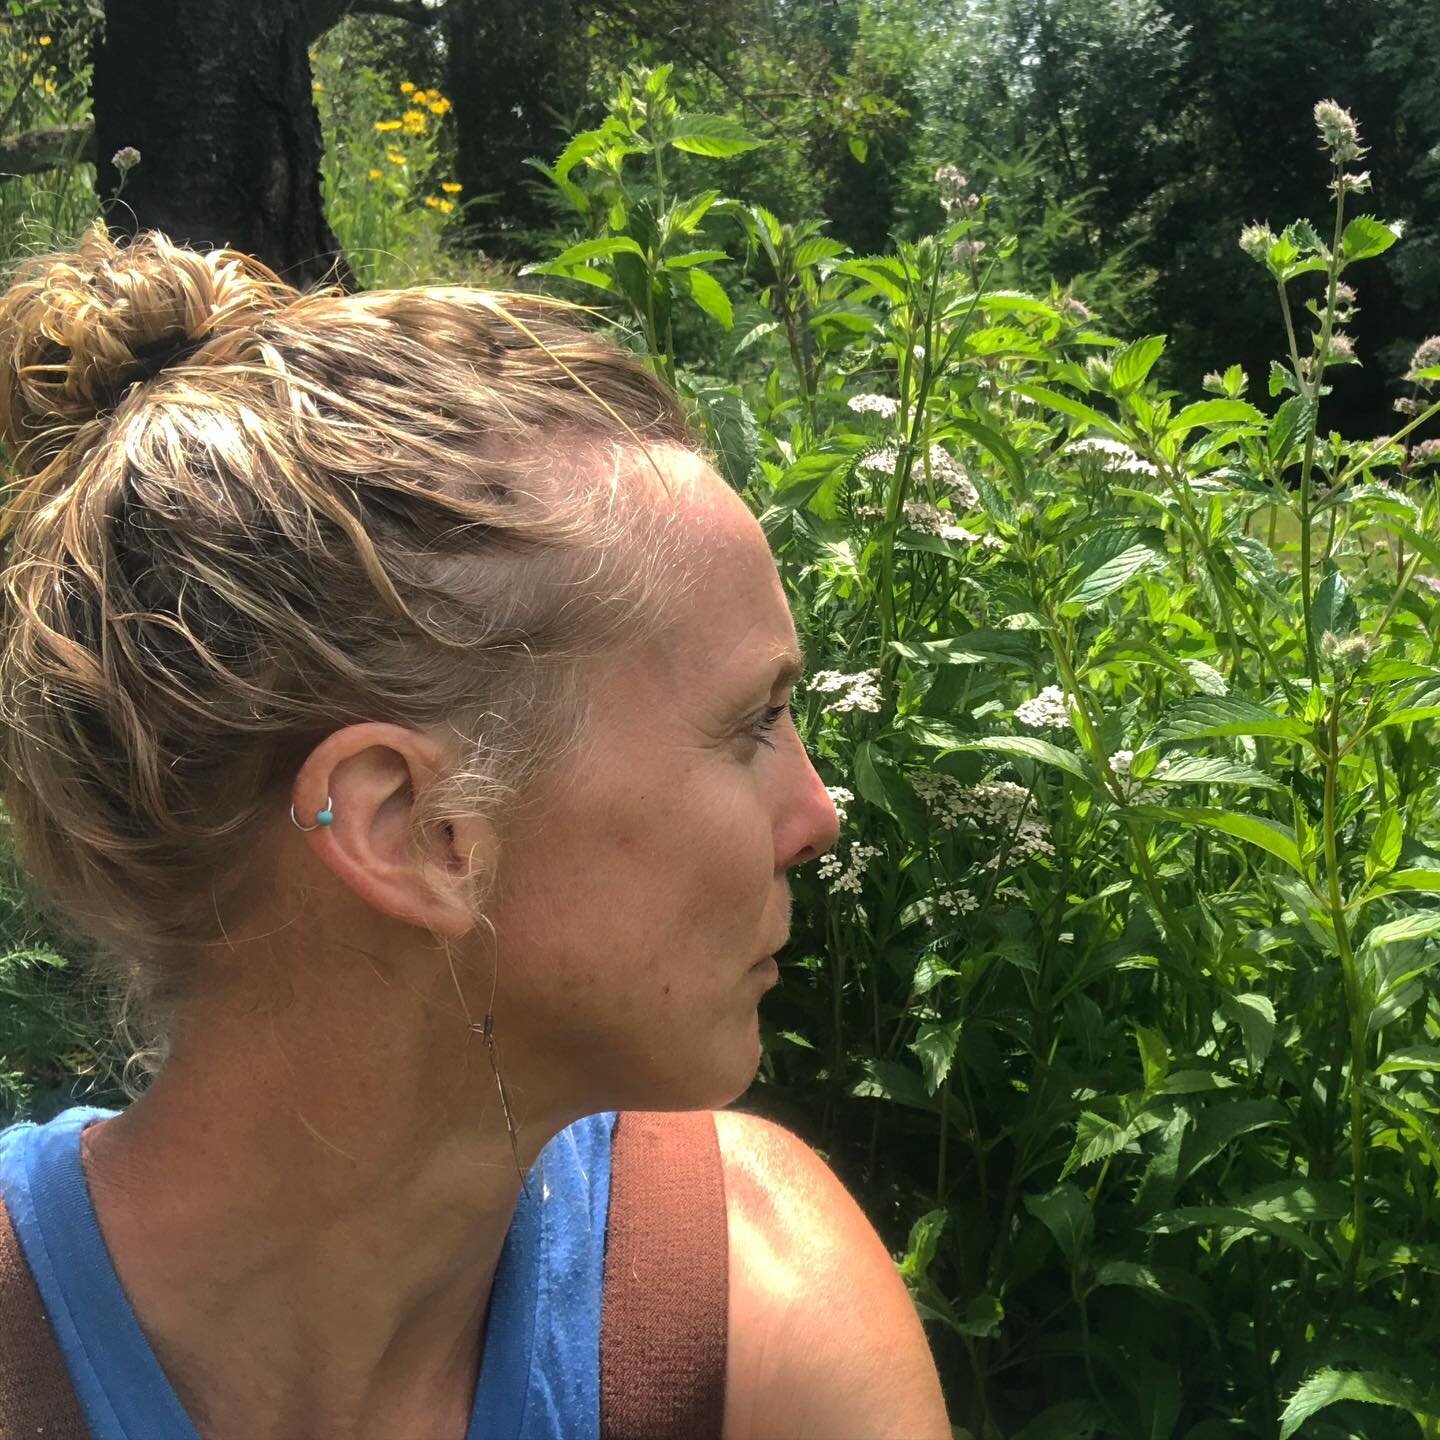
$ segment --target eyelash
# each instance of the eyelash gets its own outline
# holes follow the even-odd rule
[[[784,716],[791,711],[791,706],[787,704],[768,708],[750,725],[748,733],[758,742],[773,750],[774,743],[767,737]]]

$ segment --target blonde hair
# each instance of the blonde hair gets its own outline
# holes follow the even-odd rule
[[[195,253],[150,232],[120,247],[98,226],[75,250],[26,263],[0,302],[0,432],[14,479],[0,527],[5,567],[0,579],[0,758],[19,859],[52,907],[89,939],[126,1042],[149,1038],[139,1069],[158,1071],[177,1009],[193,991],[201,948],[223,939],[227,903],[242,902],[258,823],[286,809],[292,776],[313,744],[341,725],[376,719],[416,728],[449,725],[464,739],[462,763],[419,799],[424,824],[482,812],[500,828],[519,797],[584,732],[584,662],[658,626],[671,554],[664,527],[644,524],[617,477],[629,451],[694,443],[677,400],[644,366],[583,328],[559,302],[446,287],[365,293],[297,292],[259,262],[229,250]],[[489,877],[475,876],[474,903],[483,904]]]

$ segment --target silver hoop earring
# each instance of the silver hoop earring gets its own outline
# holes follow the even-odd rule
[[[315,823],[309,826],[302,825],[298,820],[293,802],[290,808],[290,817],[292,822],[298,830],[306,833],[332,825],[334,820],[333,806],[331,797],[327,795],[326,805],[316,813]]]

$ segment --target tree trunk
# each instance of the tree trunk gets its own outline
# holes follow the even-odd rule
[[[520,256],[534,255],[534,230],[548,226],[553,216],[540,195],[540,176],[523,162],[530,156],[552,161],[566,140],[574,119],[564,113],[585,99],[582,26],[574,0],[448,0],[442,15],[447,54],[447,91],[455,106],[457,151],[456,172],[468,198],[490,197],[479,213],[477,240],[492,253]]]
[[[106,0],[104,36],[96,45],[93,86],[98,188],[106,200],[109,223],[127,233],[154,227],[177,241],[203,248],[224,245],[258,256],[293,284],[304,284],[334,274],[339,249],[322,213],[319,172],[323,142],[312,97],[304,0]],[[122,178],[110,158],[125,146],[140,151],[140,162]]]

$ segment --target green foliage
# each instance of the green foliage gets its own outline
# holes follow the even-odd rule
[[[327,139],[321,180],[327,217],[360,284],[371,288],[435,280],[448,268],[444,252],[447,235],[458,228],[472,199],[461,202],[461,185],[452,178],[450,141],[447,132],[452,102],[437,89],[406,80],[395,82],[356,59],[350,34],[343,24],[327,34],[312,52],[315,98]]]
[[[814,1139],[887,1221],[961,1425],[973,1437],[1304,1435],[1429,1435],[1436,1256],[1427,1234],[1440,1175],[1440,912],[1433,729],[1440,712],[1440,513],[1414,433],[1434,412],[1427,364],[1413,366],[1414,420],[1387,442],[1351,443],[1321,429],[1353,299],[1349,271],[1391,248],[1397,228],[1353,215],[1348,163],[1336,161],[1332,242],[1304,223],[1244,237],[1281,297],[1289,346],[1262,405],[1234,367],[1191,403],[1161,386],[1167,339],[1112,337],[1062,291],[1015,287],[1017,243],[952,170],[937,176],[943,229],[875,255],[854,255],[816,224],[668,183],[665,210],[739,227],[695,247],[726,286],[735,379],[758,424],[758,460],[745,489],[774,548],[814,671],[796,719],[844,814],[839,848],[799,878],[786,986],[769,999],[760,1104],[813,1119]],[[676,363],[671,338],[619,278],[622,265],[657,286],[670,250],[630,225],[624,163],[652,139],[614,126],[578,139],[549,174],[562,187],[588,162],[597,173],[572,201],[594,230],[540,270],[573,279],[593,269],[616,309]],[[1304,277],[1319,277],[1321,300],[1293,300]]]
[[[25,166],[26,173],[0,174],[0,260],[7,268],[24,255],[41,253],[71,243],[99,213],[92,163],[82,159],[90,142],[89,49],[96,27],[96,16],[82,7],[28,2],[13,4],[0,20],[0,141],[16,143],[49,133],[54,138],[45,148],[54,159],[44,168]]]

